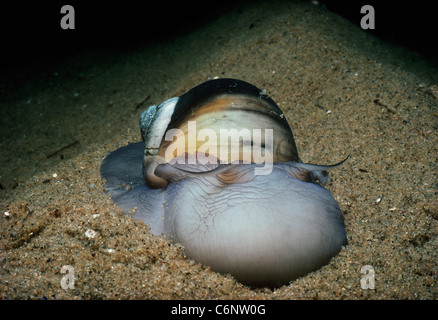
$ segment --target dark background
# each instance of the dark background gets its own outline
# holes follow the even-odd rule
[[[151,43],[171,39],[200,26],[228,11],[239,7],[249,0],[193,1],[87,1],[65,1],[33,1],[2,3],[0,7],[0,21],[2,57],[0,64],[0,89],[11,84],[21,83],[49,64],[79,53],[97,50],[112,51],[129,50],[146,46]],[[438,14],[432,6],[434,1],[421,2],[417,1],[412,3],[396,1],[349,1],[319,0],[319,4],[334,12],[343,16],[359,27],[362,16],[359,9],[366,4],[373,5],[376,15],[376,29],[366,31],[389,42],[409,48],[420,53],[428,59],[438,61],[437,38],[438,29],[436,19]],[[62,30],[60,26],[61,15],[60,10],[64,4],[72,5],[75,10],[75,30]]]

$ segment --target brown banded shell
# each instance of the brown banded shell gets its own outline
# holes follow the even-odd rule
[[[272,153],[272,162],[291,161],[300,162],[292,131],[283,113],[273,100],[256,87],[241,80],[229,79],[217,79],[200,84],[178,98],[169,99],[160,104],[149,107],[140,117],[140,127],[145,144],[144,167],[144,175],[146,183],[151,187],[164,187],[168,184],[158,177],[154,177],[155,169],[158,164],[166,163],[180,156],[185,153],[190,157],[200,150],[223,163],[230,163],[236,160],[254,162],[253,154],[248,157],[244,146],[251,148],[256,144],[254,133],[259,129],[260,135],[257,141],[260,145],[262,154]],[[232,148],[238,148],[239,152],[238,159],[232,157]],[[208,139],[199,139],[199,135],[206,131],[210,133]],[[269,137],[267,129],[272,129],[272,141],[265,141],[265,137]],[[177,132],[185,138],[179,139],[171,135]]]

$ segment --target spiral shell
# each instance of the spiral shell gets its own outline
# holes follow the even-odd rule
[[[153,105],[140,115],[140,128],[145,147],[143,169],[146,185],[155,188],[163,188],[168,183],[154,174],[156,166],[170,161],[184,154],[188,157],[195,157],[197,150],[207,150],[209,158],[224,163],[247,160],[247,162],[254,163],[254,146],[260,145],[259,154],[272,155],[269,161],[273,162],[290,161],[300,162],[291,129],[282,112],[275,102],[256,87],[240,80],[230,79],[218,79],[202,83],[179,97],[169,99],[158,105]],[[166,134],[172,130],[177,131],[184,138],[166,140]],[[208,141],[200,140],[198,135],[206,131],[210,132]],[[267,129],[273,133],[271,143],[265,140]],[[238,155],[232,160],[230,150],[239,150]],[[257,130],[261,130],[258,143],[254,143]],[[229,134],[229,139],[223,139],[224,132]],[[196,128],[192,135],[190,124]]]

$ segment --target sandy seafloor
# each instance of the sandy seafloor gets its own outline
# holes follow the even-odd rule
[[[438,69],[420,55],[384,42],[366,33],[345,19],[311,3],[278,2],[246,5],[226,13],[209,24],[171,41],[123,53],[97,53],[74,57],[52,70],[1,97],[0,155],[0,299],[436,299],[438,295],[437,234],[438,219],[437,182]],[[148,234],[148,226],[124,214],[104,192],[104,185],[99,176],[100,163],[107,153],[130,142],[139,141],[138,116],[147,106],[181,94],[198,84],[214,77],[228,77],[242,79],[266,90],[284,112],[293,130],[302,161],[322,164],[338,162],[352,152],[352,157],[344,166],[331,172],[331,181],[328,186],[343,211],[349,244],[326,266],[275,290],[247,288],[228,275],[221,275],[186,258],[180,247]],[[371,265],[375,271],[375,289],[362,289],[360,283],[363,265]],[[60,284],[63,265],[72,265],[76,277],[74,289],[63,289]],[[98,233],[94,239],[87,238],[85,234],[89,228]],[[147,103],[141,107],[135,107],[149,96]],[[54,152],[73,144],[51,156]]]

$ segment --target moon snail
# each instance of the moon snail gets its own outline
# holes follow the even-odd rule
[[[100,170],[101,177],[106,180],[105,188],[115,202],[127,213],[149,225],[151,234],[164,237],[182,245],[188,257],[218,272],[230,274],[242,283],[254,287],[278,287],[325,265],[347,244],[342,213],[337,202],[322,185],[329,181],[327,170],[341,166],[348,158],[335,165],[319,165],[304,163],[299,158],[292,131],[283,113],[273,100],[258,88],[241,80],[229,79],[215,79],[201,84],[182,95],[152,106],[142,113],[139,120],[142,142],[133,143],[113,151],[103,160]]]

